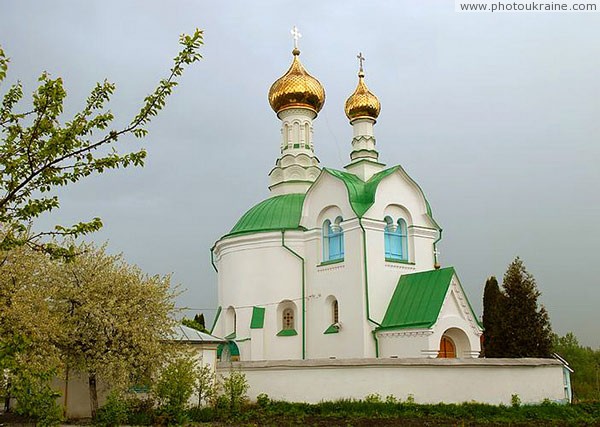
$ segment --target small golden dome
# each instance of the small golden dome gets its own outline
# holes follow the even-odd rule
[[[296,47],[292,52],[294,56],[292,64],[286,73],[272,84],[268,94],[269,102],[273,110],[277,113],[285,109],[296,107],[305,108],[309,108],[317,113],[322,109],[325,99],[325,92],[323,87],[319,81],[308,73],[300,62],[299,57],[300,52]]]
[[[376,119],[380,112],[381,106],[379,100],[374,94],[370,92],[364,81],[364,72],[361,70],[358,74],[359,80],[358,84],[354,92],[347,100],[345,104],[345,113],[349,120],[351,121],[358,118],[365,117]]]

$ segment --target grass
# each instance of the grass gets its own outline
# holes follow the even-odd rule
[[[500,425],[523,426],[600,426],[600,402],[595,402],[564,405],[545,403],[540,405],[506,406],[497,406],[474,403],[425,405],[403,402],[381,402],[344,400],[314,404],[280,402],[264,400],[259,404],[246,405],[238,414],[220,413],[210,408],[206,408],[190,412],[190,420],[198,422],[219,422],[228,425],[243,425],[278,426],[291,425],[338,426],[384,426],[391,425],[418,426],[493,426]]]

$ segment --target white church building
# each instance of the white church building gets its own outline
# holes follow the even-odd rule
[[[213,256],[218,273],[218,295],[221,312],[213,332],[236,343],[240,360],[401,357],[478,357],[480,350],[481,328],[453,268],[440,268],[436,258],[436,244],[442,237],[422,188],[398,165],[389,167],[380,162],[373,128],[380,111],[379,99],[367,89],[361,64],[356,89],[346,102],[345,111],[353,130],[349,152],[350,162],[341,170],[323,167],[316,156],[313,140],[313,123],[325,102],[325,92],[320,82],[306,71],[300,61],[300,51],[295,48],[291,68],[273,84],[269,92],[269,102],[281,122],[281,153],[270,173],[270,197],[248,210],[231,230],[214,245]]]
[[[547,398],[558,400],[564,397],[562,366],[554,361],[531,360],[521,367],[535,376],[552,378],[546,386],[514,367],[479,358],[482,329],[453,267],[440,268],[436,247],[442,235],[422,188],[401,167],[382,164],[373,129],[381,109],[379,100],[366,86],[361,54],[357,87],[345,103],[345,112],[353,132],[348,144],[349,161],[342,171],[322,166],[316,156],[312,125],[325,103],[325,89],[302,65],[296,37],[291,66],[286,73],[272,84],[267,97],[281,124],[280,153],[270,174],[269,197],[249,209],[211,249],[218,282],[218,313],[211,332],[229,341],[218,349],[222,367],[234,364],[244,370],[251,384],[251,395],[263,392],[284,399],[309,401],[301,394],[289,394],[288,381],[319,390],[319,379],[331,375],[356,376],[353,386],[362,384],[361,375],[372,378],[374,368],[382,379],[351,392],[346,385],[323,385],[323,391],[312,395],[315,400],[348,397],[360,398],[371,392],[386,394],[413,394],[418,401],[459,401],[472,399],[457,390],[431,392],[419,382],[443,389],[437,382],[462,377],[471,385],[510,382],[505,392],[487,397],[480,393],[478,401],[509,402],[511,395],[520,391],[523,401]],[[531,394],[511,384],[522,381],[534,384]],[[476,379],[480,369],[487,370],[487,376]],[[544,368],[553,370],[549,377]]]

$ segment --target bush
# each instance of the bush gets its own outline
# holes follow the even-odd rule
[[[116,391],[111,391],[107,397],[106,403],[102,407],[98,409],[96,416],[93,423],[100,426],[119,426],[127,423],[130,412],[130,408],[128,403],[122,394]]]
[[[195,361],[187,355],[182,354],[170,362],[163,370],[153,389],[153,395],[156,397],[158,405],[158,411],[160,418],[159,422],[182,424],[186,421],[188,402],[193,394],[196,380],[195,375]]]
[[[218,387],[214,370],[207,364],[196,369],[195,373],[196,377],[194,389],[198,398],[197,406],[200,407],[204,404],[209,404],[213,405],[218,391]]]
[[[141,398],[136,394],[132,393],[124,393],[116,390],[110,392],[104,405],[98,411],[93,423],[100,426],[118,426],[126,424],[133,425],[148,425],[152,424],[154,413],[154,402],[147,397]]]
[[[36,424],[43,427],[59,425],[62,420],[62,408],[57,404],[56,399],[61,395],[50,387],[50,382],[55,374],[53,371],[43,372],[32,372],[25,369],[19,371],[11,377],[11,395],[18,401],[15,411],[17,414],[29,417],[36,420]]]
[[[516,408],[520,406],[521,406],[521,400],[518,394],[512,394],[511,397],[511,405]]]
[[[380,403],[382,402],[381,395],[380,395],[377,393],[366,395],[364,401],[368,403]]]
[[[256,402],[258,406],[264,408],[268,406],[270,402],[270,400],[269,396],[265,393],[260,393],[257,397],[257,402]]]
[[[217,421],[217,414],[214,408],[208,407],[194,407],[188,410],[188,416],[190,421],[203,423]]]
[[[232,370],[227,377],[223,376],[223,393],[222,397],[228,407],[230,414],[234,414],[238,413],[242,405],[247,399],[247,392],[249,388],[249,385],[244,374],[238,371]]]

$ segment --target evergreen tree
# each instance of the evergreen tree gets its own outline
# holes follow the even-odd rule
[[[196,322],[205,330],[206,328],[204,314],[202,313],[198,314],[197,313],[194,317],[194,321]]]
[[[482,357],[501,357],[502,352],[503,316],[506,304],[506,298],[500,290],[496,276],[491,276],[486,282],[484,290],[483,303],[483,316],[484,338],[482,352]]]
[[[204,320],[203,315],[199,316],[200,315],[195,315],[194,319],[183,318],[181,323],[186,326],[197,330],[205,333],[209,333],[206,329],[204,324],[199,322]]]
[[[534,278],[526,269],[521,259],[517,257],[509,266],[503,280],[503,287],[505,303],[500,316],[500,334],[496,341],[498,352],[497,357],[550,357],[552,344],[552,332],[548,314],[544,307],[538,305],[538,298],[540,294]]]

